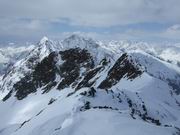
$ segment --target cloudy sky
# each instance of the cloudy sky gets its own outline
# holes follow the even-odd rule
[[[58,39],[62,38],[72,33],[78,33],[89,36],[93,38],[107,40],[116,39],[114,40],[125,39],[132,40],[155,41],[171,41],[180,42],[180,0],[0,0],[0,42],[11,41],[34,41],[38,40],[43,36],[47,36],[51,38]]]

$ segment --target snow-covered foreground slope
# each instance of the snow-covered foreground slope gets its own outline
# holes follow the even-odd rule
[[[136,50],[120,46],[100,44],[90,39],[74,35],[60,42],[54,42],[44,38],[38,43],[37,47],[32,50],[28,56],[22,59],[13,65],[12,69],[3,77],[1,84],[1,89],[0,114],[1,118],[0,123],[0,135],[93,135],[97,135],[101,134],[108,135],[112,134],[117,135],[121,134],[128,135],[180,135],[180,98],[179,94],[180,78],[180,69],[176,64],[165,61],[161,59],[157,56],[153,55],[142,49]]]

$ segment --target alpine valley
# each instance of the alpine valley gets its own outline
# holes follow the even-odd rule
[[[141,42],[120,41],[102,42],[77,35],[73,35],[61,41],[54,41],[50,40],[46,37],[42,38],[36,45],[21,47],[1,48],[0,51],[0,115],[0,135],[180,135],[180,44],[168,44],[160,45]]]

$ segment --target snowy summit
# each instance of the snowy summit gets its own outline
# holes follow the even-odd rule
[[[45,44],[49,39],[45,36],[40,40],[40,44]]]

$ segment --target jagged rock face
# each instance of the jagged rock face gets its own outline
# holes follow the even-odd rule
[[[23,79],[25,80],[29,80],[24,78],[28,76],[34,71],[34,70],[38,63],[39,63],[52,52],[52,49],[51,49],[53,45],[52,44],[50,41],[48,41],[42,44],[37,44],[37,47],[33,48],[24,58],[20,60],[16,63],[3,75],[2,82],[0,85],[2,91],[10,91],[12,90],[14,85],[18,82]]]
[[[63,51],[58,52],[60,53],[54,52],[50,53],[49,56],[45,57],[41,62],[36,65],[33,72],[29,74],[28,74],[15,84],[14,84],[13,88],[16,93],[15,96],[19,100],[25,98],[28,94],[33,93],[37,91],[37,88],[39,88],[43,87],[43,93],[48,92],[50,89],[58,84],[57,88],[61,90],[62,89],[66,87],[68,87],[77,80],[80,76],[80,69],[82,68],[86,68],[84,69],[88,70],[94,67],[94,63],[92,57],[88,51],[84,49],[74,48],[76,49],[71,49]],[[59,54],[63,62],[61,65],[57,65],[58,57]],[[59,83],[54,80],[56,79],[56,75],[59,75],[62,79]],[[8,99],[13,91],[10,91],[8,95],[3,99],[4,101]]]
[[[26,97],[28,94],[36,92],[37,88],[40,87],[47,85],[45,88],[46,90],[47,88],[49,89],[53,86],[55,85],[53,81],[55,80],[56,74],[56,69],[57,71],[55,64],[56,63],[55,58],[58,55],[54,52],[53,52],[47,57],[46,57],[39,63],[37,65],[32,73],[27,75],[18,82],[15,85],[14,83],[14,88],[16,92],[15,96],[20,100]]]
[[[61,90],[67,87],[73,87],[77,90],[86,87],[90,87],[94,84],[96,80],[90,82],[91,79],[100,72],[105,69],[108,63],[106,58],[101,61],[99,66],[95,67],[93,59],[91,55],[87,50],[78,48],[73,48],[68,50],[57,52],[52,52],[40,62],[36,65],[32,73],[25,75],[21,80],[14,84],[13,89],[16,93],[15,92],[15,96],[19,100],[21,100],[31,93],[36,93],[37,89],[43,87],[43,93],[47,92],[53,87],[57,86],[57,89]],[[126,76],[129,79],[133,79],[142,74],[142,71],[133,65],[132,61],[130,62],[127,54],[123,54],[116,62],[112,68],[110,69],[106,78],[99,86],[99,88],[104,89],[110,88],[117,83],[121,78]],[[4,101],[10,97],[12,90],[8,94],[4,99]],[[60,76],[61,79],[55,81],[56,76]],[[58,65],[59,57],[61,57],[60,61],[62,61]]]
[[[84,87],[90,87],[95,83],[93,82],[89,82],[91,78],[92,79],[102,68],[103,67],[98,67],[94,69],[93,69],[88,72],[87,73],[83,79],[78,85],[76,88],[76,90],[77,90]]]
[[[56,64],[57,60],[56,62],[56,57],[59,55],[55,53],[57,52],[51,52],[49,56],[43,59],[41,63],[38,63],[36,67],[34,72],[33,73],[33,77],[36,81],[37,85],[36,83],[37,88],[38,86],[41,87],[49,83],[50,82],[54,81],[56,77],[57,68],[55,64]]]
[[[74,48],[76,49],[71,49],[64,51],[60,51],[61,59],[66,62],[59,66],[59,72],[61,77],[63,77],[63,80],[59,83],[58,88],[58,89],[62,89],[69,86],[70,85],[77,80],[80,75],[80,68],[86,68],[84,69],[88,70],[94,67],[94,62],[91,55],[90,54],[87,50],[83,49],[83,50],[79,48]]]
[[[131,61],[128,59],[128,55],[126,53],[122,55],[116,62],[113,67],[109,70],[108,75],[104,81],[99,85],[99,88],[103,89],[107,89],[112,87],[114,85],[119,81],[120,81],[121,78],[126,77],[129,79],[133,79],[142,74],[142,71],[137,67],[135,67],[134,63],[133,65],[133,61]]]
[[[106,58],[105,58],[100,62],[100,66],[98,66],[88,71],[84,76],[84,77],[81,82],[77,85],[76,90],[80,89],[84,87],[90,87],[95,83],[96,79],[92,80],[91,79],[97,75],[99,73],[105,69],[105,66],[107,66],[108,62]]]

